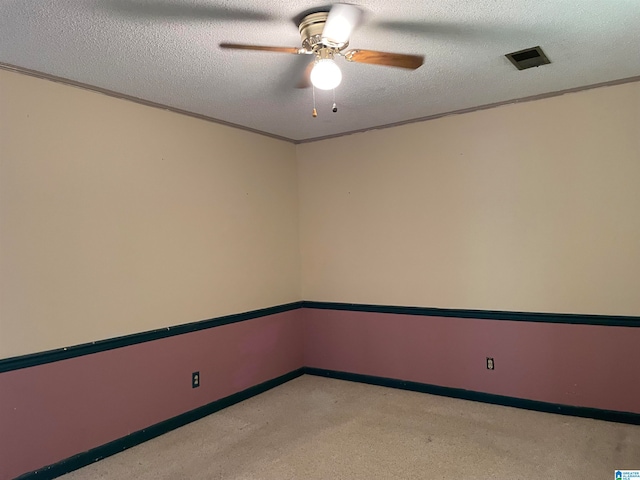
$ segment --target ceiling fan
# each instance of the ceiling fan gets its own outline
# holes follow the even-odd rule
[[[299,30],[302,42],[302,48],[290,47],[279,47],[225,43],[220,44],[220,48],[287,53],[301,55],[314,55],[314,61],[310,62],[305,75],[305,81],[300,86],[307,87],[312,85],[318,89],[331,90],[338,86],[342,79],[342,73],[333,59],[338,56],[344,57],[345,61],[395,67],[415,70],[423,64],[424,56],[356,49],[345,51],[349,44],[350,35],[358,25],[362,17],[362,10],[354,5],[338,3],[334,5],[327,11],[319,11],[308,14],[302,18],[299,24]]]

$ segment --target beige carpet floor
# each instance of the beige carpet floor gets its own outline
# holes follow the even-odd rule
[[[276,388],[157,438],[62,477],[66,480],[119,479],[157,480],[164,479],[442,479],[558,480],[614,479],[614,469],[640,469],[640,427],[529,411],[305,375]]]

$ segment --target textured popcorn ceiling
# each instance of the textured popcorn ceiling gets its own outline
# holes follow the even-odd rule
[[[640,75],[640,0],[388,0],[354,1],[367,12],[364,24],[351,36],[351,47],[426,55],[425,65],[415,71],[349,63],[339,58],[344,80],[336,92],[339,113],[331,113],[332,93],[317,91],[318,118],[311,118],[312,91],[294,87],[309,57],[285,54],[221,50],[217,44],[227,42],[299,47],[300,37],[292,19],[304,11],[325,4],[306,0],[291,1],[121,0],[0,0],[0,62],[73,80],[297,141],[365,129],[495,103]],[[540,44],[552,64],[518,72],[503,55]]]

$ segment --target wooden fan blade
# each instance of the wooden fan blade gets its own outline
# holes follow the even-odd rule
[[[264,51],[285,53],[296,54],[302,54],[307,52],[303,49],[292,47],[277,47],[267,46],[249,45],[239,44],[225,43],[221,43],[220,46],[221,48],[232,49],[249,50],[256,51]]]
[[[347,61],[360,63],[380,65],[411,69],[417,69],[423,64],[424,56],[391,53],[367,50],[359,50],[358,49],[349,51],[344,54]]]
[[[310,78],[311,72],[315,64],[314,61],[308,62],[308,64],[298,82],[296,88],[304,89],[305,88],[309,88],[312,86]]]

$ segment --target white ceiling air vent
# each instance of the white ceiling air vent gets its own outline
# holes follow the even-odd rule
[[[540,46],[534,47],[511,53],[505,55],[518,70],[522,70],[551,63],[550,61],[542,50]]]

